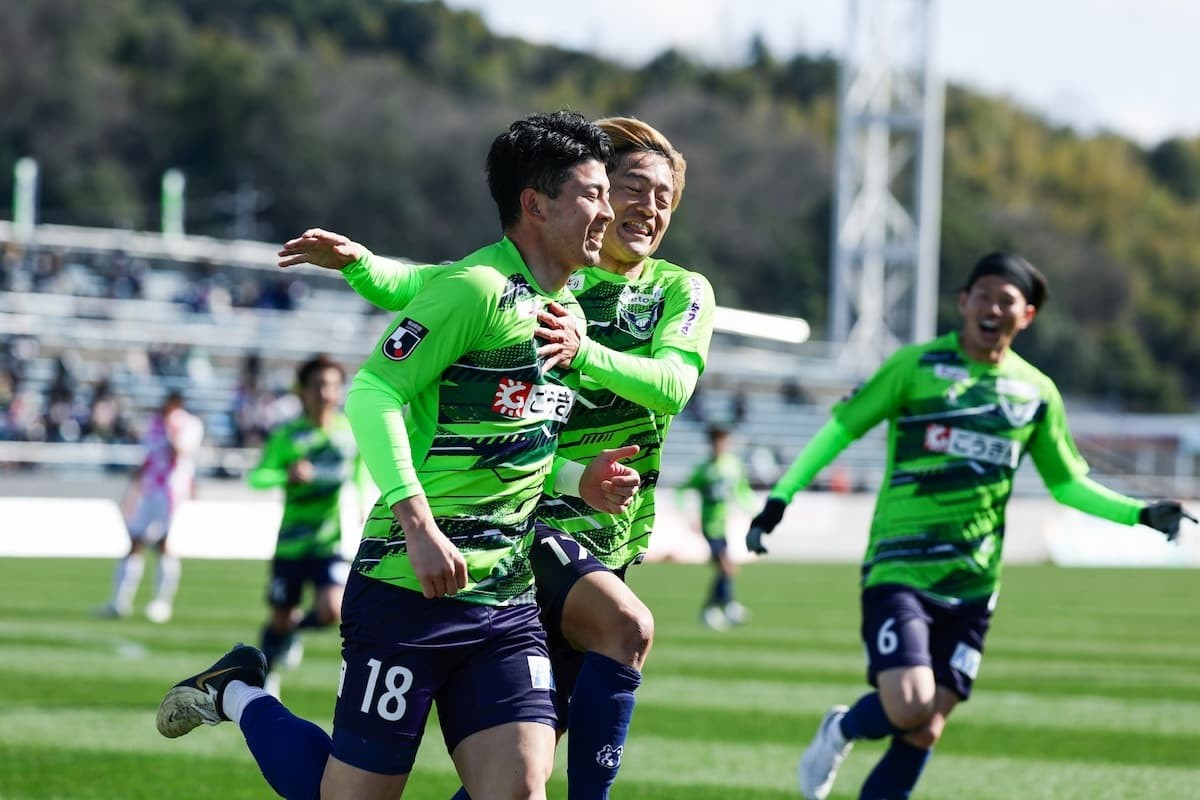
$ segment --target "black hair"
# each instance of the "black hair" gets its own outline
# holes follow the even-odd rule
[[[1018,255],[1001,251],[995,251],[984,256],[976,262],[963,287],[962,291],[970,291],[975,282],[985,275],[998,275],[1018,287],[1024,296],[1027,302],[1040,310],[1048,298],[1048,285],[1045,276],[1027,260]]]
[[[556,112],[535,114],[512,123],[508,130],[494,138],[487,157],[486,168],[489,189],[497,207],[502,228],[508,230],[520,217],[520,194],[526,188],[532,188],[552,198],[557,197],[572,168],[591,159],[601,162],[607,169],[612,166],[613,153],[608,135],[577,112],[562,110]]]
[[[341,364],[326,354],[316,354],[301,364],[296,371],[299,388],[305,387],[314,374],[329,369],[336,369],[345,379],[345,371]]]

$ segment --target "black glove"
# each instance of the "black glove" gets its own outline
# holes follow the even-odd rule
[[[1178,535],[1182,518],[1186,518],[1194,522],[1198,520],[1182,508],[1180,501],[1170,500],[1164,500],[1149,503],[1140,510],[1138,520],[1142,524],[1155,529],[1164,534],[1169,541],[1175,541]]]
[[[751,552],[762,554],[768,552],[762,542],[762,536],[771,533],[781,520],[788,504],[782,500],[775,498],[769,498],[760,513],[752,519],[746,538],[747,549]]]

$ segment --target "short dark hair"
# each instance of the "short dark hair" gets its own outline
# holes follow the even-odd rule
[[[1040,310],[1048,298],[1048,284],[1044,275],[1027,260],[1016,254],[1000,251],[995,251],[984,256],[977,261],[962,288],[963,291],[969,291],[980,278],[987,275],[997,275],[1009,281],[1020,289],[1027,302]]]
[[[556,112],[535,114],[512,123],[508,130],[494,138],[487,157],[486,167],[489,190],[497,206],[502,228],[507,230],[520,219],[520,194],[526,188],[532,188],[552,198],[557,197],[572,168],[586,161],[597,160],[609,168],[613,159],[612,147],[608,135],[577,112],[561,110]]]
[[[301,364],[297,370],[298,387],[302,388],[306,386],[313,375],[328,369],[338,370],[344,381],[345,371],[341,364],[326,354],[316,354]]]

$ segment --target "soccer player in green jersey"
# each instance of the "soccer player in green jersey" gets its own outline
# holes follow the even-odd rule
[[[618,513],[634,498],[640,476],[617,460],[637,454],[636,445],[604,451],[580,468],[555,458],[558,434],[575,401],[577,376],[539,357],[534,335],[539,310],[552,301],[578,311],[566,284],[573,271],[597,261],[605,228],[613,219],[606,168],[613,151],[606,135],[576,113],[563,111],[520,119],[494,140],[487,158],[488,184],[500,214],[504,238],[439,271],[395,318],[356,375],[346,405],[355,438],[382,496],[366,525],[343,600],[342,661],[332,740],[317,726],[296,717],[261,689],[266,665],[257,648],[237,646],[207,670],[177,683],[162,701],[156,722],[165,737],[183,735],[202,723],[236,720],[267,781],[284,797],[376,799],[401,797],[432,706],[436,703],[443,737],[465,788],[481,797],[543,798],[553,761],[555,715],[547,643],[534,603],[529,548],[543,527],[532,515],[545,486],[580,495],[601,512]]]
[[[730,502],[736,502],[749,509],[754,502],[754,496],[748,480],[744,463],[730,448],[730,429],[715,423],[708,428],[710,456],[695,467],[688,479],[677,488],[678,493],[695,490],[700,496],[700,531],[709,545],[715,576],[701,614],[701,621],[710,629],[722,631],[746,621],[747,610],[734,598],[733,581],[738,567],[729,555],[726,529]]]
[[[342,556],[342,491],[352,484],[359,494],[366,491],[366,477],[347,417],[340,412],[345,374],[341,365],[326,355],[317,355],[303,362],[297,369],[297,389],[303,413],[273,429],[264,445],[259,464],[247,474],[248,484],[257,489],[283,488],[284,506],[273,559],[267,600],[272,614],[262,633],[261,648],[267,660],[267,690],[278,696],[279,672],[277,668],[281,655],[294,667],[299,647],[298,631],[329,627],[340,622],[342,596],[349,568]],[[313,585],[313,608],[305,614],[299,610],[305,584]]]
[[[588,318],[584,336],[559,307],[541,315],[542,356],[582,371],[579,398],[559,442],[560,455],[583,461],[608,448],[632,443],[641,449],[629,463],[642,474],[642,488],[632,505],[621,514],[596,514],[571,496],[546,496],[536,513],[559,534],[541,538],[532,553],[538,600],[550,639],[560,717],[568,736],[569,800],[605,798],[619,768],[642,668],[653,639],[653,615],[622,580],[627,568],[643,558],[651,531],[662,446],[672,419],[687,402],[706,363],[714,310],[711,286],[703,276],[654,257],[685,187],[685,159],[658,130],[637,119],[617,117],[597,121],[613,142],[616,159],[609,173],[615,221],[606,229],[598,266],[584,268],[567,282]],[[404,308],[415,291],[444,267],[421,268],[377,258],[361,245],[341,235],[314,229],[286,243],[280,254],[280,267],[306,263],[340,270],[353,288],[374,304],[390,310]]]
[[[835,706],[824,717],[799,766],[800,789],[806,798],[827,798],[840,765],[855,740],[891,737],[891,744],[862,787],[860,798],[908,798],[957,703],[967,700],[982,660],[984,639],[998,594],[1006,506],[1019,463],[1028,453],[1052,496],[1061,503],[1115,522],[1151,526],[1173,540],[1186,513],[1178,501],[1145,502],[1120,495],[1091,480],[1069,432],[1061,397],[1053,381],[1010,349],[1014,338],[1031,324],[1048,297],[1045,277],[1023,257],[998,251],[978,260],[958,295],[961,328],[931,341],[900,348],[854,393],[833,408],[832,418],[810,441],[774,487],[746,537],[749,550],[765,553],[762,538],[777,526],[789,501],[848,445],[885,419],[888,423],[888,463],[877,502],[862,570],[862,634],[867,651],[869,682],[876,688],[849,707]]]

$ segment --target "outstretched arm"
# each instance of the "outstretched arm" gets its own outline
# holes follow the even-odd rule
[[[1142,524],[1160,531],[1170,540],[1174,540],[1178,534],[1181,522],[1185,518],[1195,522],[1195,518],[1185,510],[1179,501],[1165,500],[1148,503],[1128,497],[1105,487],[1084,475],[1078,475],[1068,480],[1048,487],[1051,494],[1058,502],[1089,514],[1127,525]]]
[[[283,268],[304,264],[340,271],[347,282],[358,294],[375,306],[393,312],[407,306],[423,285],[426,265],[411,264],[376,256],[364,246],[341,234],[317,228],[313,228],[284,243],[278,254],[278,267]]]
[[[819,472],[836,458],[855,438],[835,416],[825,424],[805,446],[789,468],[773,487],[761,512],[752,520],[746,539],[747,549],[752,552],[765,553],[766,549],[762,541],[763,536],[772,532],[782,519],[784,512],[796,493],[809,485]]]

